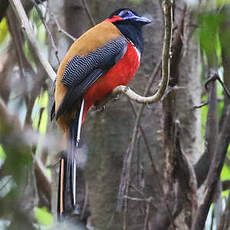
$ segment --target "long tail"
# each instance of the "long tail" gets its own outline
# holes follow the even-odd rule
[[[82,99],[80,110],[75,119],[70,126],[69,135],[69,142],[68,151],[62,153],[60,160],[59,180],[58,193],[58,204],[57,208],[58,218],[61,221],[63,217],[71,213],[76,209],[77,199],[77,153],[79,146],[81,130],[83,116],[84,104],[84,99]]]

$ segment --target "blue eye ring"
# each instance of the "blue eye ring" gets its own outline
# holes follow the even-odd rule
[[[119,13],[119,16],[123,17],[123,18],[133,15],[130,11],[126,10],[122,11]]]

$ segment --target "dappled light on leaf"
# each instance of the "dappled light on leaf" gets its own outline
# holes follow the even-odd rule
[[[50,212],[49,213],[45,207],[42,208],[36,207],[35,206],[34,214],[35,212],[35,217],[39,224],[43,226],[51,226],[53,223],[53,218]]]

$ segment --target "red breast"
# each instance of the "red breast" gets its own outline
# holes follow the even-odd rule
[[[116,87],[120,85],[127,85],[130,80],[132,79],[138,68],[140,64],[140,58],[139,53],[132,43],[128,41],[128,45],[127,50],[123,58],[102,77],[93,84],[86,92],[84,97],[85,103],[85,105],[83,117],[83,123],[85,118],[85,117],[89,109],[94,103],[99,101],[101,100]]]

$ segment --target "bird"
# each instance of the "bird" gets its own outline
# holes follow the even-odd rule
[[[81,129],[87,113],[92,106],[101,101],[108,95],[119,85],[127,85],[134,76],[140,65],[140,60],[143,50],[143,43],[142,27],[152,21],[128,8],[123,8],[115,11],[105,20],[91,28],[78,38],[71,46],[64,57],[58,69],[55,84],[54,101],[51,113],[51,120],[55,118],[57,123],[67,141],[66,151],[61,154],[60,159],[57,214],[58,218],[61,219],[66,216],[69,211],[68,202],[70,202],[73,210],[77,207],[77,162],[76,158],[79,147],[81,133]]]

